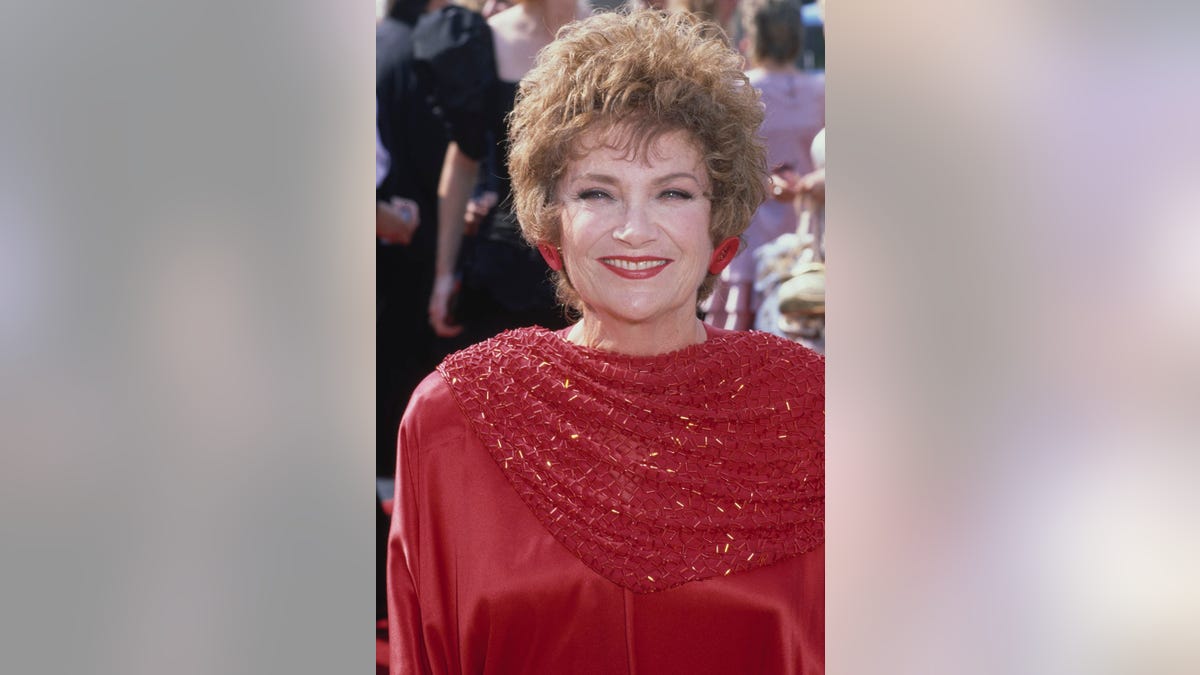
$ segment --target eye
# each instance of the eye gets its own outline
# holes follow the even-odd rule
[[[660,197],[673,200],[690,200],[694,197],[692,193],[681,189],[672,188],[664,191]]]
[[[582,190],[577,196],[577,199],[588,201],[608,200],[612,198],[610,194],[603,190],[594,188]]]

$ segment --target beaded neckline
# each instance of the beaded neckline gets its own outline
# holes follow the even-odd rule
[[[557,540],[604,578],[636,592],[649,592],[768,564],[810,551],[823,541],[824,491],[823,436],[823,357],[794,344],[762,333],[709,332],[707,340],[661,356],[629,356],[576,345],[543,328],[513,330],[452,355],[438,368],[471,426],[523,501]]]

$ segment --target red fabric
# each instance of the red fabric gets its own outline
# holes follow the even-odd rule
[[[518,493],[469,422],[445,379],[434,373],[417,388],[400,429],[395,511],[389,545],[388,573],[392,673],[723,673],[804,674],[823,672],[824,576],[823,545],[764,566],[686,583],[652,593],[638,593],[601,575],[551,534]],[[794,364],[791,380],[821,387],[823,360]],[[806,405],[819,405],[821,398],[812,395]],[[709,342],[726,334],[713,330]],[[805,414],[819,417],[820,408]]]
[[[551,533],[595,571],[625,588],[644,593],[768,564],[814,549],[823,538],[823,358],[793,343],[764,334],[712,331],[705,342],[662,356],[631,357],[582,348],[566,341],[562,335],[535,327],[511,331],[452,355],[439,368],[473,429],[528,506]]]

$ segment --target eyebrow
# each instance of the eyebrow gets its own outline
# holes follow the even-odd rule
[[[617,178],[608,174],[592,173],[586,173],[574,177],[570,182],[583,181],[594,182],[609,185],[615,185],[619,182]],[[653,181],[655,185],[661,185],[681,178],[688,179],[694,182],[698,185],[703,185],[702,181],[692,173],[686,172],[676,172],[657,178]]]

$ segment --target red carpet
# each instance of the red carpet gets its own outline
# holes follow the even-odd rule
[[[382,619],[377,622],[376,658],[377,664],[377,675],[388,675],[390,654],[388,642],[388,625],[386,619]],[[382,500],[382,508],[385,514],[390,517],[392,515],[394,499]]]
[[[389,667],[390,654],[388,642],[388,627],[386,619],[382,619],[377,622],[376,658],[377,662],[377,675],[388,675]]]

